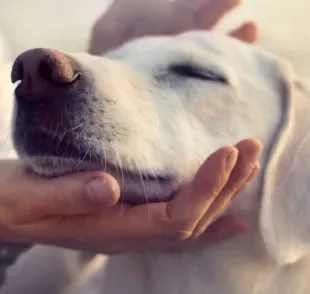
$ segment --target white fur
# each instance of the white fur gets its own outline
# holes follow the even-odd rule
[[[175,37],[147,38],[130,43],[102,58],[80,54],[72,55],[83,67],[86,74],[91,73],[92,83],[100,100],[106,107],[105,116],[96,116],[95,121],[118,125],[120,132],[125,125],[124,137],[117,137],[109,141],[102,134],[102,140],[97,141],[91,137],[89,141],[111,164],[119,159],[121,167],[159,172],[167,171],[175,177],[177,185],[191,179],[196,169],[209,154],[221,146],[234,143],[249,136],[259,138],[265,146],[261,162],[263,168],[260,176],[233,204],[227,214],[239,214],[251,223],[251,230],[244,235],[189,253],[145,252],[115,256],[103,259],[104,266],[82,284],[72,283],[67,289],[70,294],[86,293],[105,294],[165,294],[306,294],[310,293],[308,278],[310,271],[310,222],[309,181],[307,177],[310,173],[308,161],[310,147],[308,141],[310,104],[309,95],[295,75],[293,69],[284,61],[258,48],[221,36],[206,33],[192,32]],[[189,78],[181,78],[167,71],[168,64],[189,62],[224,75],[229,81],[229,85]],[[4,288],[4,294],[27,293],[14,291],[14,281],[26,268],[17,264],[11,271],[12,278]],[[167,187],[148,187],[150,198],[167,198]],[[22,154],[38,172],[42,172],[43,160]],[[124,178],[132,190],[141,193],[141,186]],[[57,158],[59,166],[64,163]],[[46,255],[51,250],[47,246]],[[108,104],[105,99],[114,102]],[[36,277],[40,281],[40,272]],[[46,288],[50,287],[47,281]]]

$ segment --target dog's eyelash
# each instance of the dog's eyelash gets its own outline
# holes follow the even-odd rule
[[[174,65],[170,66],[170,71],[180,76],[199,79],[208,81],[212,81],[222,83],[228,84],[228,82],[226,78],[212,71],[203,69],[200,69],[191,65],[181,64],[179,65]]]

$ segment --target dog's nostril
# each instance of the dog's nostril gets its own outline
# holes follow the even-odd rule
[[[40,77],[49,82],[53,82],[61,84],[66,84],[71,83],[75,81],[79,74],[76,62],[71,58],[60,52],[56,50],[46,49],[33,49],[25,52],[20,55],[15,61],[12,68],[11,77],[12,83],[22,80],[26,77],[30,78],[32,80],[38,80]]]
[[[11,75],[12,84],[18,81],[22,81],[17,88],[16,93],[18,97],[22,97],[33,100],[34,99],[49,99],[56,96],[57,92],[61,89],[63,85],[69,85],[76,81],[80,74],[80,67],[77,61],[67,55],[56,50],[38,48],[27,51],[18,56],[13,65]]]
[[[71,60],[65,55],[60,52],[56,51],[49,52],[40,60],[38,68],[38,72],[41,77],[49,82],[53,82],[61,84],[69,84],[75,81],[79,74],[73,61]]]

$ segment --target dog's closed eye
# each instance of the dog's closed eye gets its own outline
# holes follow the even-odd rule
[[[228,84],[228,80],[222,75],[211,70],[200,68],[191,64],[174,64],[169,67],[169,71],[179,76],[187,78],[193,78],[207,81],[211,81],[226,84]]]

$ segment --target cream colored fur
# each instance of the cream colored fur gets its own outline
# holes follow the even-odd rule
[[[103,104],[107,98],[115,103],[106,104],[108,117],[95,117],[100,122],[108,122],[120,126],[127,126],[127,140],[118,138],[108,142],[91,141],[98,150],[105,150],[105,158],[112,162],[121,159],[123,167],[138,167],[130,161],[133,156],[143,170],[167,171],[175,176],[178,184],[191,179],[196,169],[209,154],[221,146],[234,143],[249,136],[259,138],[265,146],[261,162],[263,169],[256,181],[236,200],[226,214],[239,214],[251,223],[251,230],[244,235],[188,253],[144,252],[95,259],[87,270],[81,266],[82,276],[71,270],[71,280],[66,274],[58,277],[63,290],[71,294],[89,293],[100,294],[304,294],[310,293],[308,278],[310,271],[310,217],[309,178],[310,174],[308,133],[310,128],[310,99],[308,91],[287,62],[260,49],[219,35],[197,32],[191,32],[175,37],[147,38],[132,42],[102,58],[79,54],[71,54],[92,77],[91,82]],[[7,294],[46,293],[55,287],[55,282],[35,287],[36,283],[46,277],[44,270],[37,271],[32,285],[18,293],[16,281],[23,276],[31,261],[30,256],[35,259],[37,253],[43,250],[46,257],[50,256],[52,248],[45,247],[33,249],[23,257],[28,263],[22,261],[10,270],[8,283],[1,292]],[[204,81],[177,76],[166,69],[172,62],[192,64],[214,72],[228,79],[228,85],[212,81]],[[168,198],[167,187],[154,186],[147,187],[150,198]],[[38,172],[45,173],[42,158],[34,158],[21,154]],[[131,189],[141,193],[141,183],[134,183],[125,178]],[[58,274],[65,266],[60,260],[54,267],[54,273]],[[59,158],[58,170],[63,163]]]

